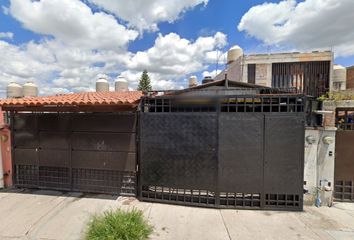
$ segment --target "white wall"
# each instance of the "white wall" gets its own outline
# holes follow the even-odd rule
[[[320,193],[320,197],[322,202],[321,206],[327,206],[331,204],[332,200],[334,181],[335,143],[335,130],[326,130],[322,129],[318,130],[312,129],[306,129],[305,133],[305,143],[304,176],[304,181],[306,181],[306,185],[304,185],[304,189],[305,189],[309,192],[304,195],[304,203],[310,205],[314,204],[317,196],[317,190],[318,186],[321,190]],[[314,137],[315,141],[314,143],[309,143],[306,139],[309,136]],[[325,137],[330,137],[332,141],[330,144],[326,143],[323,141]],[[322,181],[322,185],[320,187],[320,181]]]

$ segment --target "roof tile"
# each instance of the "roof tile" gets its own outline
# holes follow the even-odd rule
[[[4,107],[9,106],[34,106],[57,105],[81,105],[113,105],[130,104],[134,104],[138,103],[140,98],[144,95],[139,91],[128,91],[126,92],[90,92],[67,94],[63,94],[52,96],[27,97],[15,99],[4,99],[0,100],[0,106]]]

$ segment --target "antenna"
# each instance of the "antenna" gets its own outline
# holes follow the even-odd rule
[[[227,69],[227,58],[226,55],[228,54],[224,54],[224,70]]]
[[[220,50],[216,49],[216,64],[215,75],[214,78],[217,74],[217,73],[219,62],[219,51]]]

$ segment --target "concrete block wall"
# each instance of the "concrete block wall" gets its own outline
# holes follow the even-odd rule
[[[304,189],[308,192],[304,194],[304,204],[309,205],[314,205],[317,197],[317,190],[319,190],[319,194],[321,201],[321,206],[330,206],[332,203],[332,199],[334,183],[335,146],[335,137],[336,129],[312,129],[310,128],[305,130],[305,148],[304,171]],[[325,137],[331,139],[331,142],[324,141]],[[309,141],[310,138],[314,139],[314,142]]]
[[[337,101],[329,100],[323,102],[323,105],[322,109],[326,111],[328,111],[324,114],[323,121],[323,126],[327,129],[332,129],[336,127],[335,125],[336,109],[339,108],[354,108],[354,100],[341,100]]]

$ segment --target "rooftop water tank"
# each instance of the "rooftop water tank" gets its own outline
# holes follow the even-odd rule
[[[198,85],[198,80],[196,76],[191,76],[189,79],[189,87],[194,87]]]
[[[122,77],[118,77],[115,81],[115,91],[129,91],[128,86],[128,81],[126,80]]]
[[[102,77],[100,77],[96,82],[96,92],[109,92],[109,84],[107,80],[108,79],[106,79]]]
[[[203,80],[202,79],[202,84],[204,84],[208,83],[213,82],[213,80],[211,76],[205,76]]]
[[[340,65],[334,65],[333,68],[333,82],[344,81],[346,81],[346,68]]]
[[[7,90],[7,98],[19,98],[23,97],[23,90],[22,86],[16,83],[12,82],[9,85],[8,83]]]
[[[243,56],[243,52],[242,48],[237,45],[236,45],[232,47],[231,47],[227,53],[227,64],[229,64],[233,62],[234,61],[235,61],[242,56]]]
[[[33,97],[38,96],[38,89],[37,85],[32,82],[28,82],[23,85],[23,96],[26,97]]]
[[[333,68],[333,78],[334,90],[345,90],[346,86],[347,75],[347,71],[346,68],[340,65],[334,65]]]

